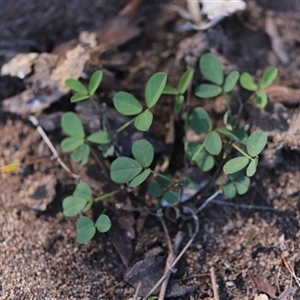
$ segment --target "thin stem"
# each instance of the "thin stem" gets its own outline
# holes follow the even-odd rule
[[[150,170],[152,174],[153,174],[160,177],[165,179],[171,182],[172,180],[172,179],[168,177],[153,170]]]
[[[111,192],[104,194],[94,199],[95,202],[100,201],[104,199],[112,196],[118,193],[119,191],[120,193],[120,189],[116,190],[115,190]]]
[[[223,92],[223,96],[225,100],[227,110],[231,112],[231,110],[228,97],[227,93]]]
[[[135,118],[134,118],[130,120],[124,124],[116,130],[116,134],[120,132],[132,124],[135,120]]]
[[[193,162],[202,150],[204,148],[204,144],[203,142],[193,156],[191,160]]]
[[[253,160],[254,159],[250,156],[236,145],[233,143],[232,146],[234,148],[244,156],[248,158],[249,160]]]
[[[235,126],[233,127],[237,128],[239,124],[240,119],[244,108],[244,104],[241,99],[242,98],[238,97],[239,107],[237,115],[237,120],[236,118]]]
[[[100,108],[98,104],[96,102],[94,98],[94,95],[90,97],[90,99],[92,103],[98,112],[100,112]]]
[[[109,177],[109,171],[105,164],[104,164],[98,156],[94,149],[90,146],[90,150],[92,155],[96,162],[99,166],[105,173],[106,176]]]

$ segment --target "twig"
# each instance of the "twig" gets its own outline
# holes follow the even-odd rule
[[[288,258],[282,255],[281,256],[282,260],[284,263],[284,264],[290,273],[291,275],[295,280],[299,287],[300,287],[300,278],[298,277],[297,276],[294,270],[294,268],[290,261],[289,262]]]
[[[138,300],[138,298],[141,286],[141,282],[139,282],[136,289],[133,299],[134,300]]]
[[[32,115],[31,114],[28,118],[36,128],[39,133],[51,151],[53,155],[53,159],[56,159],[57,161],[65,171],[66,171],[74,178],[78,180],[80,179],[80,175],[76,174],[72,172],[71,171],[61,159],[58,154],[58,153],[48,137],[42,128],[39,124],[37,118]]]
[[[212,267],[211,266],[210,271],[212,286],[214,297],[215,300],[220,300],[220,299],[218,291],[218,287],[216,277],[215,271],[214,267]]]
[[[215,199],[213,199],[213,203],[225,205],[230,206],[232,206],[245,209],[252,209],[268,211],[278,212],[278,210],[276,208],[265,206],[250,205],[244,204],[239,204],[233,203],[226,201]]]
[[[213,195],[206,199],[204,203],[196,210],[195,214],[197,214],[201,211],[213,200],[220,194],[221,194],[221,191],[219,190],[217,191],[213,194]]]
[[[168,259],[167,257],[166,264],[164,274],[168,273],[168,275],[163,282],[161,286],[160,292],[158,300],[164,300],[167,289],[167,288],[169,281],[170,273],[167,272],[170,270],[170,267],[173,262],[178,251],[180,245],[182,241],[184,235],[183,232],[179,231],[176,236],[175,241],[173,247],[172,245],[170,237],[165,223],[163,219],[161,219],[161,222],[166,235],[169,252]]]
[[[160,279],[155,285],[147,294],[143,299],[143,300],[147,300],[150,295],[156,290],[169,275],[173,270],[175,266],[182,257],[187,250],[193,242],[198,233],[199,229],[199,220],[196,214],[195,215],[194,213],[193,218],[195,222],[195,230],[192,236],[188,242],[176,258],[170,266],[168,272],[163,275]]]

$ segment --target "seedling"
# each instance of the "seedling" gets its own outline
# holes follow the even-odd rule
[[[116,142],[115,138],[118,133],[133,124],[137,130],[146,131],[150,129],[153,119],[152,109],[158,102],[162,95],[170,95],[175,97],[173,112],[185,121],[185,130],[193,130],[195,134],[199,136],[199,142],[190,142],[185,140],[185,159],[205,172],[223,170],[223,175],[219,173],[215,174],[216,178],[225,177],[221,180],[217,179],[216,183],[228,199],[246,193],[250,186],[250,178],[255,174],[259,160],[259,156],[267,144],[267,135],[257,130],[249,135],[239,122],[243,104],[254,99],[257,106],[263,108],[267,103],[267,96],[264,89],[271,84],[277,75],[277,69],[273,67],[269,68],[264,72],[260,83],[256,83],[249,73],[244,73],[240,76],[239,72],[233,71],[224,75],[221,63],[214,54],[204,54],[199,61],[199,67],[205,81],[196,86],[194,94],[202,100],[222,96],[226,104],[226,110],[223,117],[223,126],[214,128],[213,123],[207,111],[201,107],[201,100],[198,107],[191,109],[186,99],[187,91],[193,80],[194,70],[189,68],[181,78],[176,88],[166,85],[167,77],[165,73],[156,73],[147,82],[144,95],[144,102],[140,101],[132,94],[122,91],[116,93],[113,98],[114,107],[119,113],[132,118],[112,133],[104,129],[91,134],[86,133],[79,117],[74,112],[68,112],[63,115],[61,122],[62,128],[67,137],[62,141],[61,145],[63,152],[71,152],[72,160],[83,165],[87,163],[91,154],[102,169],[105,169],[103,162],[106,158],[105,150],[110,149],[110,154],[114,155],[113,146]],[[95,221],[83,215],[93,206],[95,201],[103,201],[122,190],[138,188],[142,184],[147,182],[149,195],[157,200],[157,207],[179,203],[184,185],[190,179],[184,178],[179,182],[169,175],[156,173],[153,169],[154,151],[153,146],[146,140],[139,140],[132,144],[132,157],[120,155],[110,164],[109,175],[109,180],[119,185],[119,189],[94,198],[92,189],[85,182],[80,182],[72,195],[65,198],[63,202],[63,211],[66,216],[74,216],[81,214],[76,225],[78,242],[85,243],[93,237],[96,231],[105,232],[110,228],[111,222],[108,216],[103,212]],[[97,71],[92,76],[87,88],[77,80],[69,79],[65,82],[76,94],[71,98],[71,102],[91,99],[97,108],[94,95],[101,82],[103,72]],[[229,95],[238,83],[245,89],[254,92],[248,99],[240,99],[241,108],[236,116],[232,113]],[[100,152],[94,151],[95,146]]]

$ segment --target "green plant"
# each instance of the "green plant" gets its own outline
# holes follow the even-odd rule
[[[185,159],[205,172],[215,169],[216,181],[226,198],[232,198],[246,193],[250,186],[250,178],[255,174],[260,155],[267,143],[267,137],[265,133],[258,131],[248,134],[240,122],[241,113],[245,102],[255,100],[256,106],[263,108],[267,102],[267,97],[264,89],[272,83],[277,74],[277,69],[273,67],[269,68],[264,72],[260,83],[256,84],[250,74],[246,73],[240,74],[236,71],[232,71],[227,75],[223,73],[222,66],[216,56],[209,54],[204,54],[199,61],[200,71],[205,80],[195,88],[195,95],[202,99],[214,98],[221,95],[226,103],[222,126],[215,127],[211,118],[205,109],[201,105],[191,109],[189,102],[189,88],[194,76],[194,69],[188,69],[181,78],[177,87],[166,86],[167,78],[165,73],[156,73],[147,82],[144,95],[145,106],[134,96],[127,92],[122,91],[115,94],[113,98],[114,107],[119,113],[131,118],[113,132],[103,130],[87,135],[81,121],[75,113],[69,111],[63,115],[61,122],[62,128],[67,137],[62,141],[61,145],[63,152],[71,152],[72,160],[83,165],[87,163],[91,154],[102,170],[107,173],[108,179],[120,187],[108,193],[94,198],[92,189],[84,182],[79,182],[72,196],[66,197],[63,202],[63,211],[66,216],[72,216],[81,215],[77,222],[77,242],[84,243],[91,239],[97,230],[104,233],[110,228],[111,222],[108,216],[102,212],[95,222],[84,215],[96,201],[103,201],[104,207],[108,206],[104,200],[123,190],[127,186],[131,188],[136,188],[142,184],[150,177],[152,178],[148,184],[148,192],[151,197],[158,199],[157,204],[158,209],[161,205],[174,205],[180,201],[182,191],[186,185],[194,183],[187,178],[178,181],[168,174],[157,173],[153,170],[154,152],[153,146],[146,140],[140,140],[133,143],[131,151],[132,157],[119,156],[112,162],[107,170],[107,150],[113,156],[115,138],[121,131],[133,124],[137,130],[148,131],[153,121],[152,111],[162,95],[170,95],[175,97],[173,112],[185,121],[185,131],[192,130],[199,137],[199,141],[189,142],[185,136]],[[94,99],[95,93],[101,82],[103,72],[97,71],[92,76],[87,88],[77,80],[69,79],[65,83],[76,93],[71,99],[72,103],[90,98],[98,110],[99,106]],[[244,88],[254,93],[247,99],[239,99],[240,108],[237,113],[232,112],[229,95],[238,83]],[[225,177],[219,181],[220,176]]]

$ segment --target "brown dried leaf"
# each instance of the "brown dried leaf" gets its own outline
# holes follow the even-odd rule
[[[253,276],[252,278],[255,284],[257,289],[262,292],[268,295],[273,298],[277,298],[276,293],[277,289],[270,284],[271,283],[266,282],[262,276]]]

